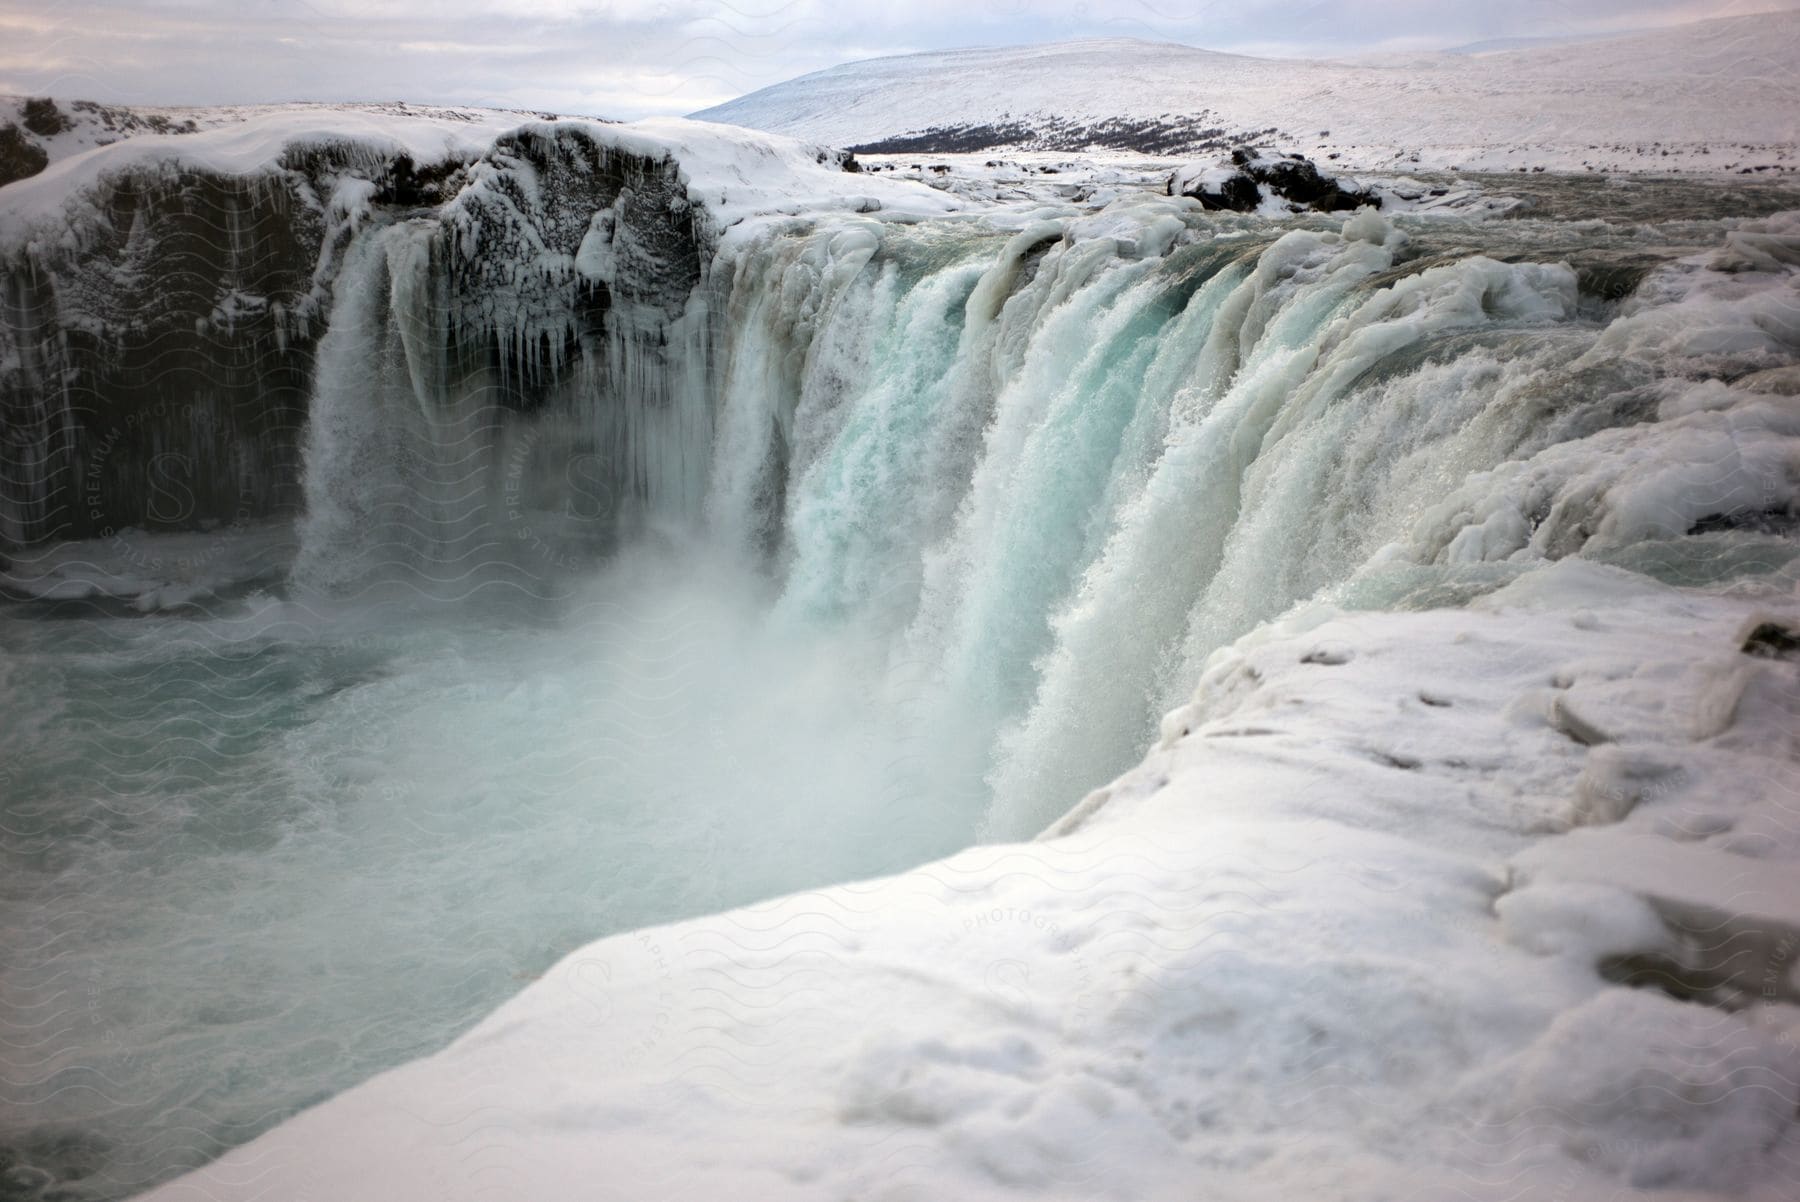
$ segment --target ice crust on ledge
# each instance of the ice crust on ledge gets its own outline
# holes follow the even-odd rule
[[[420,165],[479,159],[503,133],[546,126],[579,127],[598,143],[621,153],[676,160],[689,183],[691,200],[703,205],[722,229],[755,214],[892,208],[936,215],[958,207],[950,198],[910,181],[876,178],[842,170],[836,152],[786,137],[674,118],[618,123],[580,118],[533,120],[526,114],[497,110],[373,110],[351,106],[253,106],[234,119],[192,133],[139,135],[74,153],[52,162],[43,172],[7,186],[0,212],[0,241],[10,241],[63,224],[69,201],[128,171],[167,173],[193,171],[242,176],[278,174],[288,153],[309,148],[333,149],[352,159],[360,156],[370,167],[406,155]]]

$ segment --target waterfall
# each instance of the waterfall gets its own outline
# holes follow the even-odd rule
[[[1407,278],[1357,305],[1356,285],[1389,263],[1387,247],[1290,234],[1268,250],[1254,272],[1226,300],[1220,314],[1244,313],[1239,329],[1213,327],[1242,362],[1225,384],[1202,356],[1193,366],[1200,385],[1182,418],[1171,421],[1163,454],[1056,620],[1056,645],[1044,668],[1032,712],[1007,738],[996,778],[996,820],[1050,821],[1042,800],[1098,783],[1126,767],[1143,732],[1190,687],[1204,656],[1342,575],[1355,564],[1324,565],[1310,537],[1344,500],[1339,481],[1308,467],[1340,449],[1332,426],[1380,421],[1381,393],[1351,388],[1377,361],[1443,329],[1551,320],[1574,313],[1575,281],[1568,269],[1530,265],[1507,267],[1480,258]],[[1300,477],[1298,506],[1277,507],[1268,480]],[[1381,541],[1382,530],[1365,510],[1361,534]],[[1403,435],[1385,443],[1390,452],[1404,446]],[[1232,555],[1254,543],[1251,559]]]
[[[772,567],[783,585],[778,611],[797,621],[866,623],[891,643],[892,687],[925,688],[940,715],[935,754],[985,774],[992,799],[987,828],[994,836],[1029,834],[1132,760],[1207,652],[1354,569],[1355,555],[1323,558],[1306,537],[1323,515],[1285,510],[1293,529],[1270,525],[1274,480],[1348,509],[1333,520],[1354,525],[1379,490],[1349,496],[1299,469],[1340,446],[1343,426],[1361,428],[1379,397],[1345,397],[1374,365],[1446,330],[1549,327],[1575,316],[1575,278],[1568,268],[1473,259],[1373,285],[1408,241],[1381,220],[1355,219],[1343,229],[1193,239],[1177,247],[1161,206],[1145,205],[1102,233],[1034,227],[1009,237],[953,230],[885,230],[879,252],[830,229],[767,240],[734,265],[734,290],[747,290],[746,320],[727,329],[733,378],[724,395],[712,496],[731,515],[779,507],[754,523],[776,530]],[[1232,558],[1256,525],[1263,578],[1249,594]],[[1455,424],[1421,410],[1412,419],[1435,445],[1456,434]],[[1406,449],[1407,417],[1378,419],[1400,427],[1382,447]],[[1362,541],[1386,542],[1372,521]]]
[[[422,218],[363,228],[353,237],[338,275],[327,329],[319,344],[309,423],[303,447],[305,507],[293,580],[302,589],[346,595],[396,585],[438,600],[455,600],[487,588],[552,592],[629,537],[659,522],[693,525],[702,505],[711,420],[701,383],[708,354],[706,307],[698,296],[674,322],[616,303],[602,331],[591,331],[566,355],[566,330],[554,321],[548,327],[471,323],[458,299],[445,228]]]
[[[520,557],[521,541],[570,546],[570,529],[601,521],[603,549],[656,529],[757,567],[772,582],[770,621],[793,631],[853,630],[882,650],[886,678],[866,683],[917,707],[940,786],[985,809],[988,835],[1026,836],[1139,757],[1161,713],[1181,701],[1210,652],[1312,597],[1383,606],[1456,602],[1504,580],[1506,556],[1406,549],[1436,501],[1483,471],[1642,417],[1654,368],[1645,354],[1582,359],[1621,311],[1584,299],[1568,263],[1532,261],[1530,230],[1477,229],[1490,251],[1368,215],[1291,227],[1201,214],[1160,198],[1137,196],[1087,218],[1031,221],[1010,230],[966,222],[886,224],[859,217],[790,222],[726,243],[683,306],[614,312],[528,406],[499,404],[491,364],[470,366],[446,296],[438,237],[429,220],[363,230],[347,255],[320,361],[307,456],[303,581],[334,589],[398,568],[451,589],[503,563],[543,590],[571,566],[562,553]]]
[[[492,545],[482,538],[483,488],[476,466],[487,454],[492,418],[478,388],[451,388],[448,377],[444,306],[431,269],[434,226],[426,221],[366,229],[352,244],[341,271],[327,331],[321,341],[311,415],[304,447],[306,506],[295,578],[302,584],[328,589],[346,587],[409,568],[424,580],[452,581],[463,565]]]
[[[10,954],[0,1026],[33,1067],[0,1127],[0,1158],[97,1202],[196,1165],[310,1103],[446,1043],[533,977],[596,937],[927,864],[982,840],[1028,839],[1136,763],[1123,788],[1157,787],[1159,720],[1183,728],[1202,675],[1223,690],[1343,610],[1427,610],[1613,572],[1545,568],[1577,555],[1687,589],[1790,593],[1800,561],[1800,329],[1794,322],[1800,224],[1793,218],[1622,222],[1210,214],[1179,198],[1124,194],[1099,210],[1004,208],[914,220],[818,210],[713,231],[675,160],[610,150],[546,126],[473,163],[439,207],[370,200],[372,179],[330,187],[332,222],[272,242],[287,210],[228,223],[230,305],[201,289],[162,307],[134,282],[184,276],[109,270],[116,244],[24,274],[0,300],[0,408],[7,409],[0,534],[6,557],[57,529],[85,535],[45,555],[108,563],[128,587],[158,584],[157,546],[194,554],[194,591],[167,614],[55,623],[6,607]],[[1361,668],[1256,693],[1371,716]],[[168,455],[192,465],[192,528],[145,534]],[[284,588],[268,576],[297,499],[300,549]],[[260,547],[254,578],[215,565],[240,536]],[[1381,615],[1382,645],[1404,661],[1414,619]],[[86,999],[48,1036],[36,1023],[72,987]],[[153,226],[186,222],[172,183]],[[1607,614],[1566,610],[1557,620],[1616,627]],[[98,294],[106,320],[72,326]]]

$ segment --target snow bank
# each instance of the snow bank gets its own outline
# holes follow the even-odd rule
[[[518,115],[477,109],[466,116],[448,116],[436,111],[392,113],[325,106],[271,106],[247,111],[241,120],[186,134],[145,134],[87,149],[54,162],[42,173],[9,185],[0,196],[0,239],[14,239],[27,229],[57,221],[73,198],[92,192],[102,182],[132,172],[197,171],[239,176],[276,173],[290,148],[354,145],[372,163],[407,155],[420,162],[434,163],[454,158],[473,159],[486,150],[496,136],[519,124]]]
[[[1728,883],[1736,872],[1794,870],[1796,663],[1743,652],[1746,623],[1800,623],[1792,592],[1749,598],[1685,594],[1612,569],[1568,560],[1459,612],[1311,615],[1261,630],[1219,654],[1143,765],[1092,796],[1036,844],[977,848],[897,877],[808,893],[692,922],[617,936],[576,951],[453,1046],[337,1097],[148,1198],[459,1199],[481,1197],[1034,1198],[1551,1197],[1792,1197],[1800,1091],[1800,1026],[1791,957],[1714,967],[1715,995],[1681,1001],[1618,966],[1681,963],[1697,940],[1634,881],[1594,880],[1547,853],[1580,835],[1612,831],[1705,860]],[[1794,897],[1743,897],[1724,890],[1711,899],[1734,925],[1800,924]],[[1638,782],[1628,800],[1596,808],[1596,776]]]
[[[260,121],[276,113],[336,130],[389,125],[414,128],[427,136],[435,129],[499,130],[542,115],[537,113],[469,107],[410,105],[403,102],[369,103],[298,103],[251,105],[191,106],[110,105],[86,100],[0,96],[0,125],[14,125],[54,163],[92,149],[135,138],[187,135]]]
[[[722,129],[709,123],[662,117],[615,128],[621,147],[641,146],[647,154],[656,146],[679,162],[690,185],[690,196],[728,227],[757,214],[792,215],[833,211],[880,213],[891,220],[953,213],[962,207],[952,198],[908,181],[887,180],[842,170],[838,153],[782,137],[746,137],[741,129]]]

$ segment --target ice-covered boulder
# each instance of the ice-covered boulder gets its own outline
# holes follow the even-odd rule
[[[1258,209],[1265,198],[1256,181],[1239,168],[1222,162],[1188,164],[1176,169],[1170,178],[1166,193],[1198,199],[1206,209],[1248,212]]]
[[[1227,159],[1183,165],[1170,176],[1166,193],[1196,198],[1208,209],[1246,212],[1337,211],[1366,206],[1380,207],[1380,196],[1373,191],[1344,188],[1336,178],[1321,173],[1315,164],[1296,153],[1281,157],[1266,155],[1252,147],[1237,147]]]

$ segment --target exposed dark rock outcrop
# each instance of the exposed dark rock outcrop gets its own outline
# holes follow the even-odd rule
[[[125,527],[191,528],[201,520],[240,521],[292,505],[297,477],[296,436],[303,412],[314,334],[306,302],[326,223],[298,188],[216,174],[129,172],[108,182],[75,244],[49,242],[0,254],[0,463],[0,546],[53,537],[100,536]]]
[[[33,176],[44,170],[48,163],[48,154],[15,123],[0,124],[0,186]]]
[[[1079,122],[1062,118],[1002,119],[993,122],[953,124],[900,133],[850,147],[852,151],[865,154],[964,153],[997,150],[1072,152],[1109,149],[1159,155],[1184,155],[1216,150],[1276,132],[1271,129],[1237,131],[1216,123],[1216,114],[1206,112],[1183,118],[1171,114],[1149,119],[1115,118],[1097,122]]]
[[[25,99],[21,109],[21,119],[25,128],[32,133],[42,137],[51,137],[72,128],[72,123],[51,98],[39,98]]]
[[[1171,177],[1167,190],[1169,195],[1181,195],[1197,200],[1208,210],[1247,212],[1257,210],[1264,196],[1255,180],[1245,172],[1213,168],[1196,173],[1179,170]]]
[[[1344,188],[1336,178],[1321,173],[1314,163],[1295,153],[1284,157],[1266,156],[1246,145],[1233,149],[1229,161],[1184,166],[1171,175],[1167,194],[1190,196],[1209,209],[1246,212],[1256,210],[1268,196],[1277,199],[1294,211],[1343,211],[1367,205],[1380,207],[1380,198],[1374,191]]]
[[[1233,160],[1260,183],[1288,201],[1318,211],[1343,211],[1367,205],[1379,206],[1379,198],[1373,191],[1346,189],[1333,177],[1322,174],[1312,162],[1297,154],[1276,158],[1259,157],[1255,151],[1239,148],[1233,152]]]
[[[454,341],[466,348],[480,342],[516,407],[529,408],[545,403],[540,376],[546,368],[572,357],[606,351],[604,335],[615,313],[630,313],[629,322],[659,328],[679,315],[702,274],[704,230],[673,161],[626,154],[595,140],[578,125],[532,125],[503,136],[470,172],[467,183],[443,211]],[[573,275],[548,265],[573,261]],[[536,345],[521,343],[519,331],[529,331]]]

